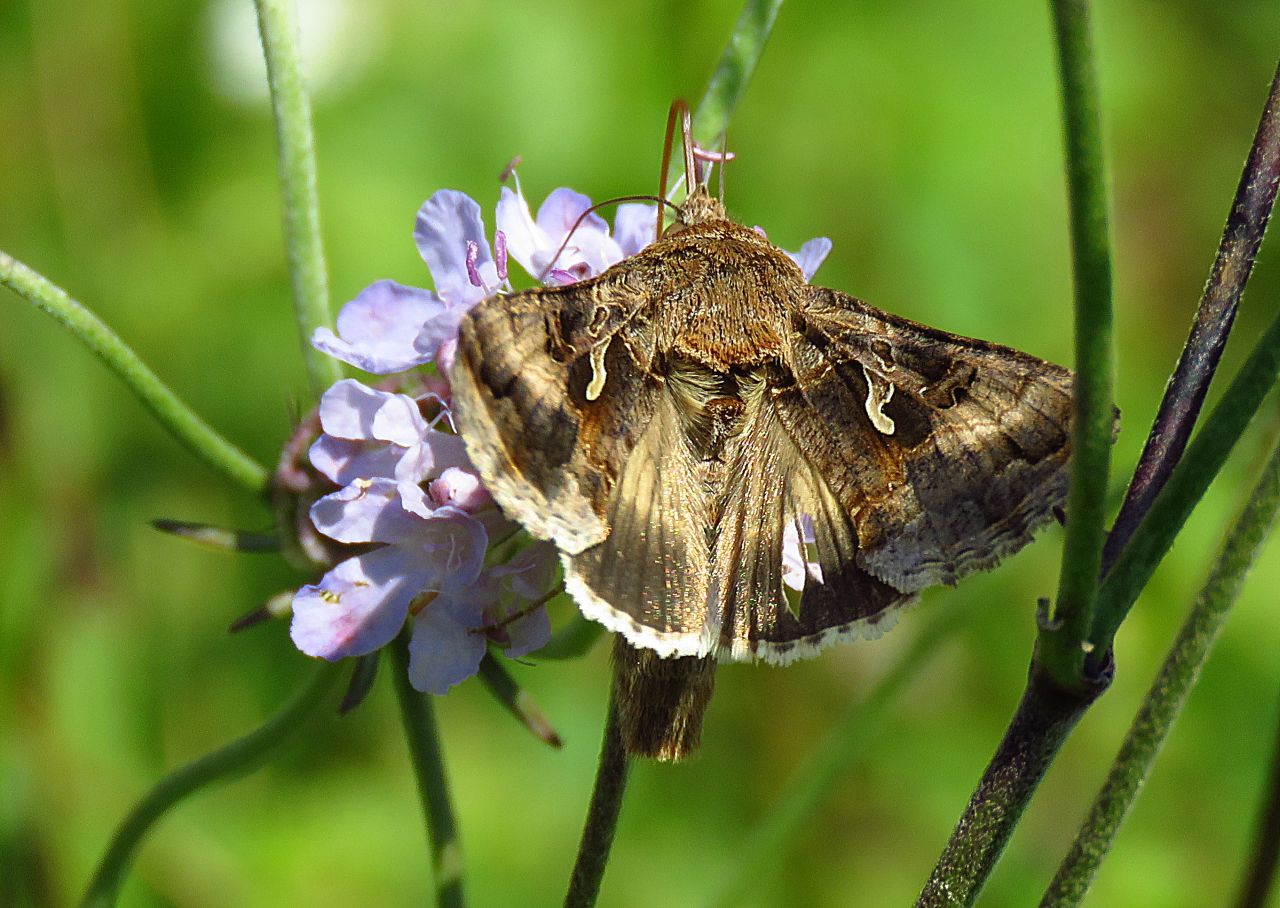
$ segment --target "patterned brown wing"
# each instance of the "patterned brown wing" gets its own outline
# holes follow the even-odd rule
[[[778,394],[779,418],[808,460],[815,465],[855,525],[859,544],[856,562],[871,575],[908,594],[938,583],[950,584],[971,571],[988,568],[1030,540],[1032,531],[1066,500],[1072,377],[1069,371],[1007,347],[952,335],[880,311],[840,292],[814,287],[794,318],[789,363],[798,390]]]
[[[798,422],[793,410],[809,410],[794,382],[783,369],[774,368],[742,386],[745,415],[742,429],[727,449],[724,485],[718,500],[711,602],[721,614],[722,653],[735,661],[759,658],[780,665],[816,654],[822,646],[844,639],[879,636],[893,624],[897,608],[913,597],[872,576],[859,564],[859,543],[852,513],[836,496],[823,475],[822,451],[813,457],[801,447],[805,436],[792,436],[785,421]],[[805,520],[811,523],[821,578],[807,577],[797,605],[789,603],[782,579],[783,536],[787,525],[798,526]],[[801,418],[820,424],[817,414],[806,412]]]
[[[594,280],[560,288],[539,289],[488,299],[471,310],[461,323],[457,356],[450,375],[458,424],[469,454],[492,494],[508,515],[522,523],[537,537],[553,540],[561,550],[574,554],[605,539],[609,528],[604,518],[612,488],[631,449],[652,419],[657,387],[640,347],[626,338],[644,318],[645,295],[632,289],[625,274],[608,273]]]

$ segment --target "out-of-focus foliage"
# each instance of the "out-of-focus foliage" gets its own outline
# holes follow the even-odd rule
[[[219,482],[165,436],[85,352],[14,296],[0,294],[0,902],[66,904],[77,895],[119,817],[161,773],[261,721],[300,680],[305,667],[281,623],[229,638],[226,624],[298,578],[272,558],[216,555],[149,529],[156,515],[263,529],[267,509]],[[270,117],[255,83],[256,46],[248,0],[202,3],[18,0],[0,9],[0,245],[91,304],[200,412],[267,464],[308,399],[288,301]],[[1040,3],[911,3],[787,5],[730,134],[729,210],[785,247],[826,234],[836,245],[818,280],[915,319],[1070,361],[1069,277],[1057,105],[1047,11]],[[596,197],[655,191],[666,105],[676,96],[697,99],[737,12],[732,0],[614,8],[585,0],[540,3],[302,0],[316,52],[313,70],[323,220],[336,303],[375,279],[427,280],[410,237],[415,208],[440,186],[496,202],[498,173],[516,153],[531,197],[567,183]],[[872,749],[756,887],[758,905],[908,904],[922,883],[1021,692],[1037,596],[1052,594],[1061,534],[1054,532],[995,572],[931,594],[883,641],[850,645],[788,670],[731,666],[722,670],[701,757],[687,766],[637,768],[601,900],[610,907],[695,903],[843,706],[871,686],[935,609],[963,609],[954,637],[920,673]],[[1222,5],[1122,1],[1098,5],[1097,35],[1115,201],[1121,473],[1132,464],[1200,292],[1276,59],[1280,6],[1261,0]],[[429,892],[421,816],[385,677],[368,703],[265,772],[182,805],[146,846],[123,897],[126,906],[421,905]],[[1219,905],[1239,874],[1276,724],[1279,560],[1274,543],[1250,583],[1089,904]],[[608,648],[575,662],[511,667],[542,702],[568,744],[554,753],[522,730],[473,682],[438,703],[476,905],[554,905],[562,895],[587,800],[604,709]],[[1257,464],[1261,436],[1246,438],[1119,635],[1117,684],[1086,718],[1049,775],[983,898],[984,906],[1026,906],[1049,879]],[[1274,237],[1262,254],[1224,367],[1230,372],[1280,298],[1280,261]]]

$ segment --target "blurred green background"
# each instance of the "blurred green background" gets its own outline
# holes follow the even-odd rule
[[[162,516],[263,529],[270,515],[181,450],[93,358],[14,295],[0,290],[0,902],[64,905],[76,899],[116,822],[160,774],[254,726],[281,704],[309,669],[279,624],[230,637],[232,618],[301,579],[272,558],[219,555],[155,533],[147,521]],[[0,247],[47,274],[101,314],[197,410],[264,463],[272,463],[296,412],[308,406],[283,259],[272,125],[263,99],[249,1],[17,0],[0,6]],[[1045,3],[788,4],[730,133],[729,210],[788,248],[822,234],[836,245],[818,280],[915,319],[1070,362],[1069,278],[1054,64]],[[336,304],[377,278],[428,281],[410,237],[416,206],[438,187],[466,189],[491,213],[500,169],[517,153],[531,198],[567,183],[597,198],[655,190],[665,109],[674,97],[698,98],[738,10],[733,0],[653,3],[609,11],[594,0],[447,3],[398,0],[301,0],[311,47],[323,220]],[[637,767],[601,902],[607,906],[697,905],[800,763],[930,622],[952,616],[950,633],[803,832],[759,871],[750,905],[907,905],[914,899],[1020,694],[1032,643],[1035,598],[1053,593],[1061,534],[1055,529],[996,571],[931,594],[883,640],[845,646],[792,669],[732,666],[722,670],[700,758],[687,765]],[[1280,3],[1099,3],[1097,28],[1115,206],[1119,437],[1116,488],[1132,464],[1200,293],[1280,47]],[[146,845],[122,899],[127,906],[419,905],[429,898],[423,826],[387,679],[355,715],[327,720],[272,768],[184,803]],[[1261,560],[1088,905],[1222,905],[1235,887],[1256,815],[1277,721],[1280,549],[1273,543]],[[568,742],[554,753],[517,726],[473,681],[438,702],[475,905],[556,905],[562,897],[590,787],[605,702],[607,646],[577,662],[513,665]],[[980,904],[1032,905],[1057,864],[1254,473],[1275,419],[1275,405],[1246,437],[1119,636],[1117,683],[1085,719],[1053,768]],[[1225,364],[1232,371],[1280,296],[1280,255],[1275,237],[1262,255]]]

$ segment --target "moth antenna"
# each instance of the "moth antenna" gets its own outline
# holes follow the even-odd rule
[[[687,114],[688,106],[686,102],[681,99],[676,99],[669,108],[661,165],[659,187],[659,196],[665,199],[667,195],[667,183],[671,158],[671,150],[677,114],[682,110]],[[664,225],[663,210],[659,206],[655,234],[655,239],[661,239]]]
[[[678,206],[661,197],[643,194],[614,197],[594,204],[589,207],[576,219],[552,258],[537,277],[539,281],[543,280],[552,269],[567,246],[574,233],[588,216],[603,207],[621,202],[636,201],[652,201],[658,203],[659,220],[661,223],[663,204],[678,212]]]

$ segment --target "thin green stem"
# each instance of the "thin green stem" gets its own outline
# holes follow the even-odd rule
[[[1280,67],[1277,68],[1226,222],[1216,256],[1187,340],[1166,388],[1124,500],[1104,546],[1103,561],[1104,575],[1110,568],[1181,458],[1217,369],[1270,218],[1280,183]]]
[[[388,647],[393,663],[393,679],[407,742],[422,801],[430,849],[437,903],[440,908],[461,908],[464,904],[463,886],[464,863],[430,696],[415,690],[409,680],[409,635],[406,630]]]
[[[1063,560],[1054,620],[1041,628],[1039,650],[1041,662],[1063,688],[1083,683],[1084,651],[1097,589],[1105,525],[1105,506],[1114,420],[1113,389],[1111,267],[1106,176],[1101,129],[1100,101],[1093,55],[1089,8],[1086,0],[1051,0],[1060,71],[1074,275],[1076,368],[1072,430],[1073,451]]]
[[[703,96],[694,114],[694,131],[696,140],[704,149],[715,150],[721,147],[731,118],[761,57],[783,0],[746,0]]]
[[[1109,652],[1115,632],[1193,510],[1280,375],[1280,314],[1277,315],[1204,423],[1105,580],[1099,592],[1092,639],[1100,652]]]
[[[531,694],[519,684],[501,662],[491,653],[486,653],[481,662],[479,670],[479,678],[491,695],[539,739],[556,749],[562,746],[561,738]]]
[[[620,716],[616,701],[611,693],[596,778],[587,817],[564,905],[568,908],[590,908],[596,904],[617,826],[630,767],[622,738]]]
[[[830,792],[846,778],[849,770],[876,739],[877,734],[892,705],[912,680],[918,679],[947,636],[959,612],[953,608],[939,608],[907,650],[867,696],[853,703],[834,724],[825,741],[813,751],[797,770],[772,811],[754,829],[738,848],[707,904],[714,906],[744,905],[758,889],[760,879],[778,865],[780,858],[803,824],[830,799]]]
[[[104,908],[115,904],[125,876],[145,836],[168,810],[187,797],[216,782],[226,781],[256,770],[287,745],[318,711],[330,702],[328,695],[341,673],[336,665],[323,664],[316,667],[311,678],[277,714],[253,732],[171,773],[150,790],[128,815],[117,830],[90,882],[82,901],[83,908]]]
[[[1222,550],[1132,724],[1108,776],[1076,838],[1041,902],[1042,908],[1066,908],[1080,904],[1112,844],[1175,721],[1179,715],[1248,572],[1275,523],[1280,504],[1280,444],[1276,445],[1257,485],[1227,537]]]
[[[60,323],[118,376],[162,426],[199,459],[236,484],[256,492],[265,491],[269,478],[268,471],[209,426],[169,389],[142,361],[133,350],[98,317],[49,280],[7,254],[0,252],[0,282]]]
[[[313,348],[310,341],[314,328],[331,323],[327,270],[321,238],[314,144],[309,98],[301,68],[298,24],[293,0],[255,0],[278,142],[278,171],[281,184],[285,235],[300,342],[312,390],[317,397],[343,375],[339,363]]]
[[[1069,734],[1096,697],[1105,689],[1106,677],[1082,691],[1078,684],[1069,689],[1061,688],[1034,660],[1025,692],[997,750],[982,777],[917,903],[917,908],[947,908],[974,904],[1041,780]]]

